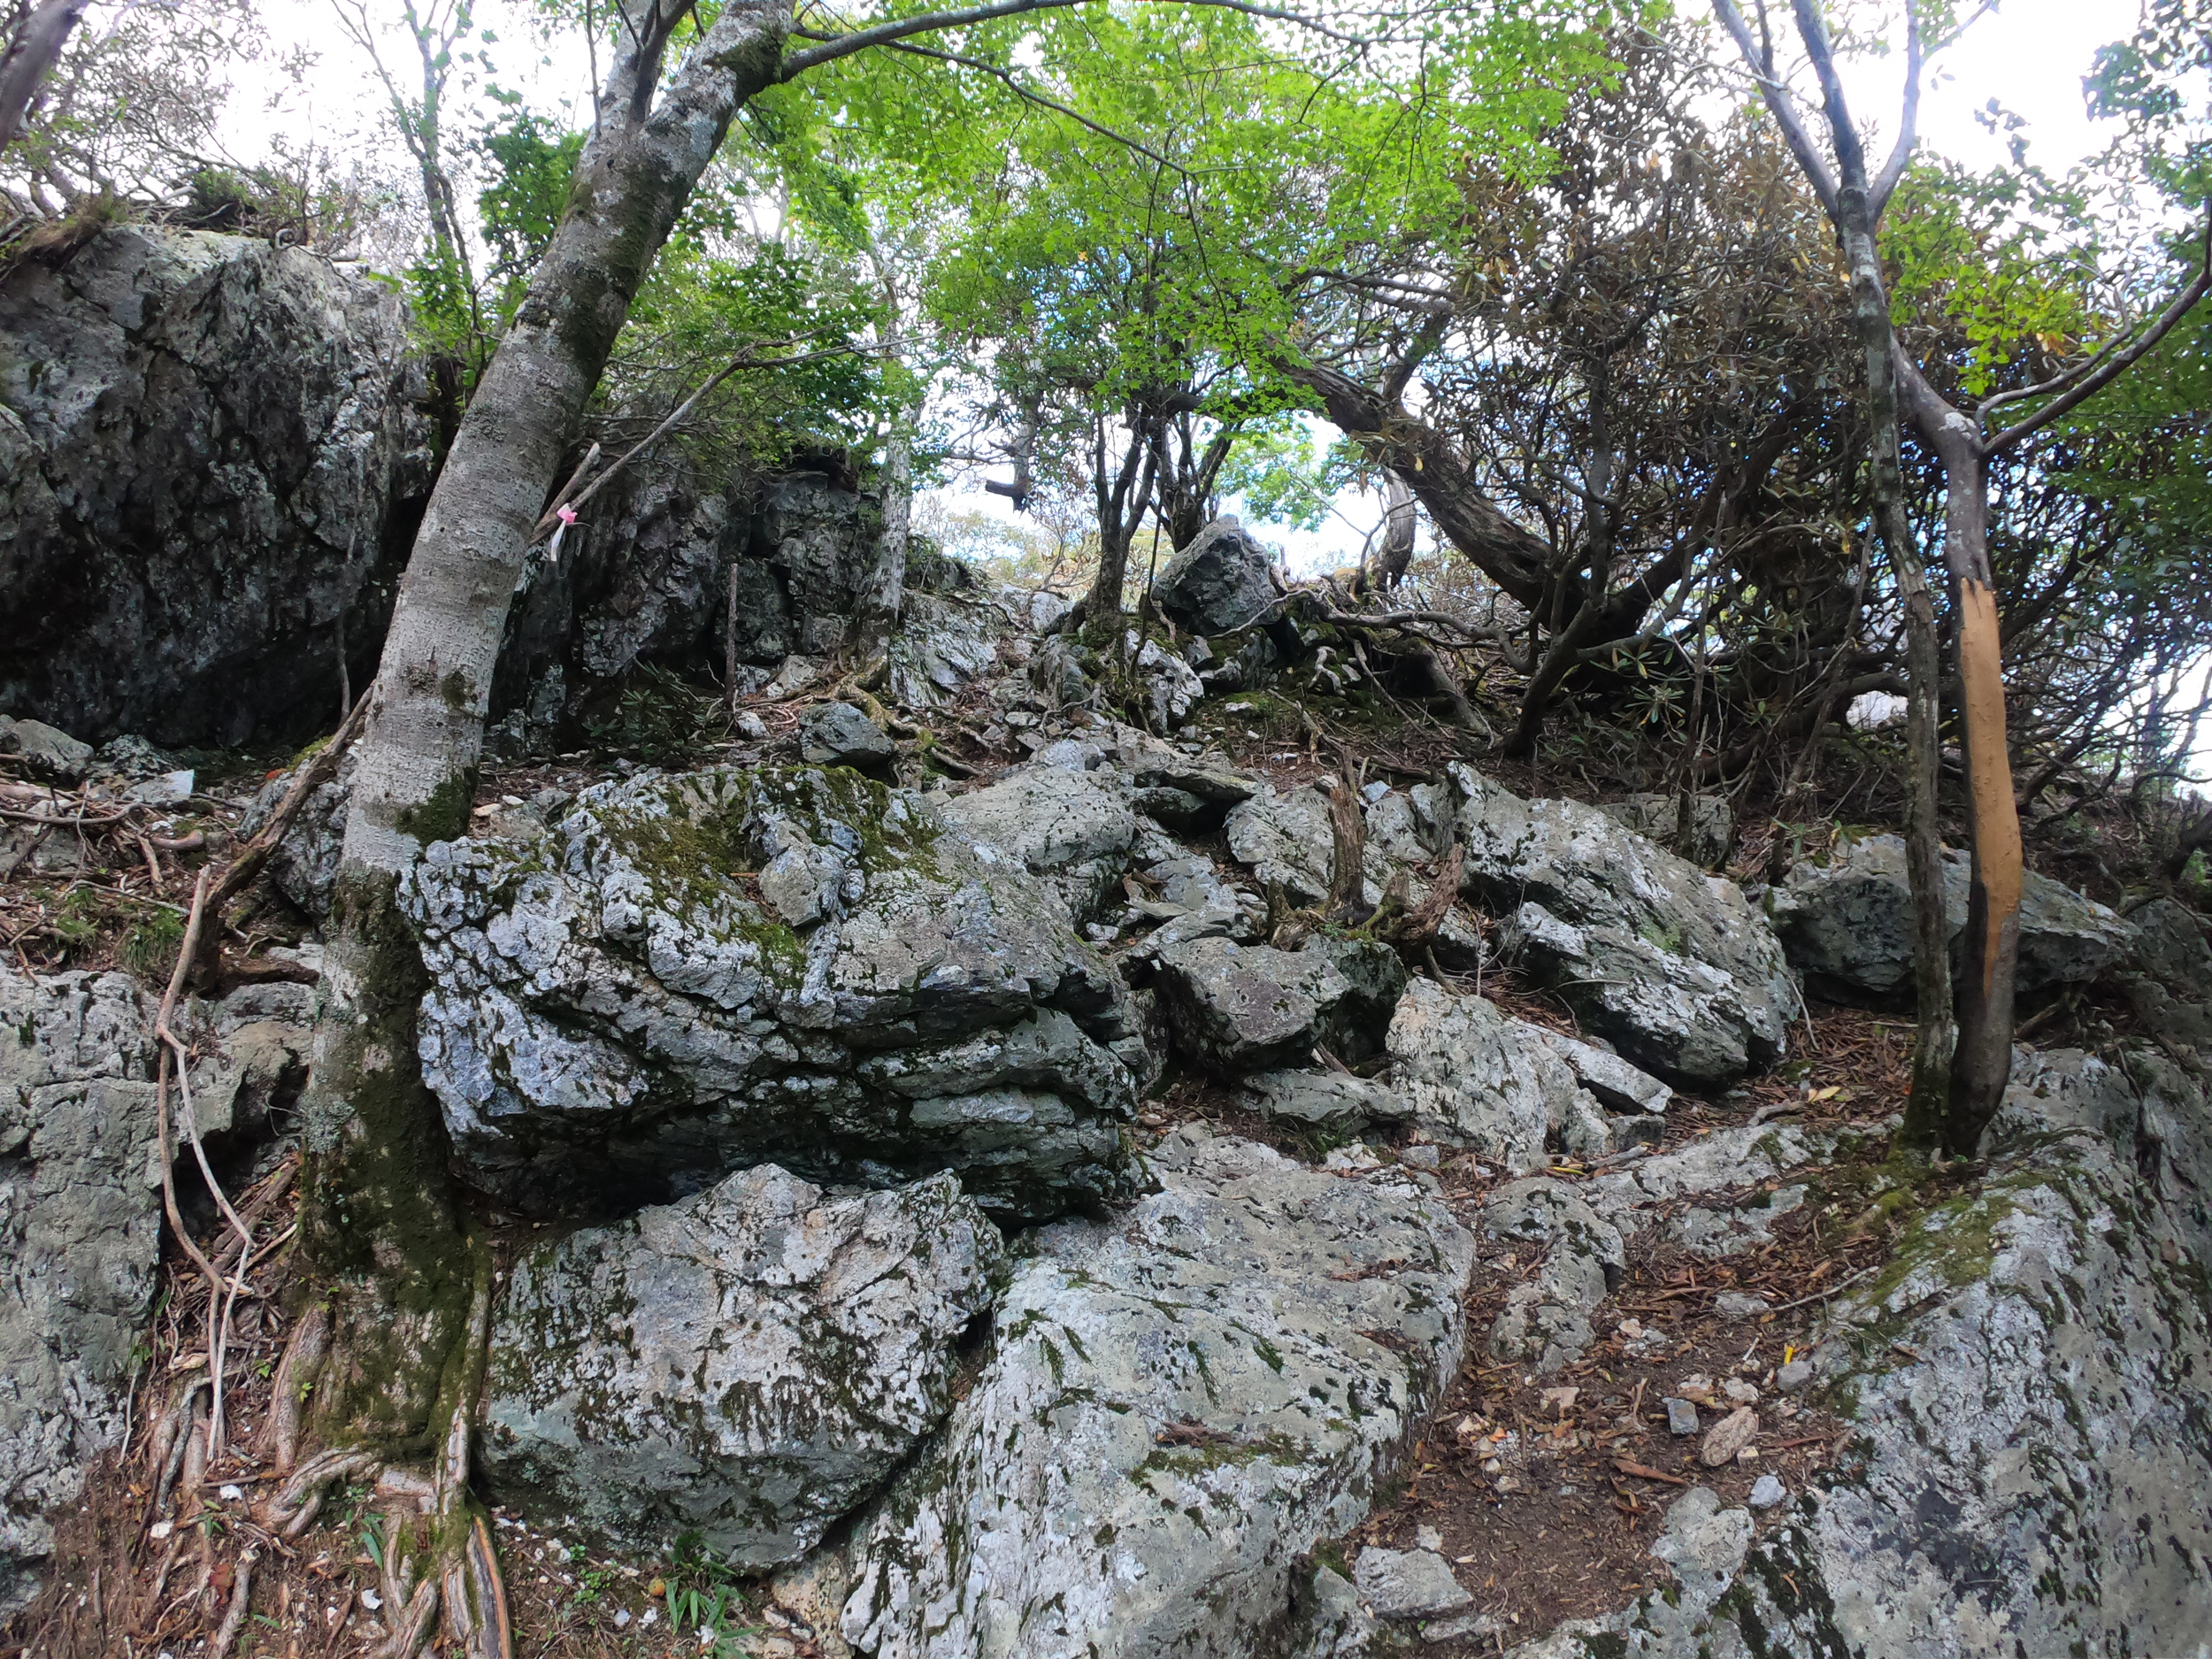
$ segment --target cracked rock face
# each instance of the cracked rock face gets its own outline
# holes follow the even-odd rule
[[[429,432],[399,296],[305,251],[249,239],[142,225],[114,225],[58,263],[22,260],[0,280],[0,587],[9,619],[0,634],[0,709],[41,717],[89,741],[131,731],[165,743],[233,744],[313,730],[338,696],[339,621],[357,687],[373,674],[391,593],[430,477]]]
[[[1317,937],[1294,953],[1214,936],[1170,945],[1158,951],[1160,995],[1178,1044],[1195,1063],[1227,1079],[1310,1063],[1317,1045],[1325,1045],[1343,1061],[1360,1061],[1377,1051],[1407,979],[1403,965],[1387,947],[1372,941]]]
[[[737,1173],[680,1205],[652,1208],[611,1227],[586,1229],[526,1255],[518,1264],[494,1326],[483,1440],[485,1477],[502,1499],[556,1520],[572,1515],[618,1546],[649,1552],[690,1531],[714,1558],[755,1569],[797,1559],[842,1515],[872,1494],[949,1409],[959,1334],[988,1305],[1005,1256],[996,1231],[949,1174],[893,1191],[833,1196],[770,1164]]]
[[[846,772],[713,771],[606,785],[585,792],[551,833],[526,840],[448,841],[430,848],[401,895],[434,981],[419,1020],[424,1069],[470,1177],[527,1213],[603,1217],[700,1191],[735,1169],[772,1159],[809,1178],[886,1187],[949,1168],[994,1215],[1036,1219],[1134,1190],[1118,1126],[1134,1112],[1131,1078],[1106,1046],[1132,1035],[1127,994],[1069,928],[1054,899],[1009,855],[944,830],[924,801]]]
[[[1548,1139],[1556,1135],[1577,1149],[1601,1149],[1608,1133],[1594,1101],[1578,1087],[1573,1069],[1555,1054],[1539,1028],[1507,1018],[1482,997],[1457,995],[1426,978],[1413,979],[1398,1004],[1387,1034],[1391,1089],[1409,1103],[1412,1125],[1422,1137],[1445,1146],[1469,1148],[1517,1172],[1543,1164]]]
[[[1490,1237],[1525,1248],[1532,1246],[1546,1252],[1535,1279],[1513,1288],[1490,1333],[1490,1350],[1497,1358],[1528,1362],[1545,1375],[1578,1360],[1595,1339],[1589,1317],[1625,1274],[1625,1249],[1620,1231],[1601,1218],[1564,1183],[1544,1177],[1508,1183],[1496,1189],[1483,1207],[1482,1231]]]
[[[1074,922],[1090,920],[1125,869],[1141,826],[1116,776],[1047,764],[1016,770],[987,787],[952,798],[939,809],[946,826],[960,836],[992,847],[1034,875],[1058,895]]]
[[[1350,1179],[1304,1168],[1262,1147],[1186,1130],[1168,1138],[1155,1157],[1162,1188],[1110,1225],[1070,1223],[1042,1233],[998,1310],[992,1356],[925,1458],[855,1527],[844,1555],[843,1637],[877,1659],[1056,1659],[1076,1653],[1102,1659],[1244,1659],[1286,1628],[1300,1554],[1356,1524],[1457,1366],[1472,1240],[1440,1202],[1396,1173]]]
[[[1524,801],[1457,763],[1448,772],[1457,805],[1455,826],[1466,855],[1463,888],[1509,918],[1509,943],[1573,1008],[1584,1026],[1610,1041],[1624,1058],[1668,1081],[1694,1085],[1723,1085],[1779,1060],[1799,995],[1774,933],[1732,883],[1708,875],[1595,809],[1565,800]]]

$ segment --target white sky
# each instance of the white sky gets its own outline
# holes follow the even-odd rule
[[[2085,116],[2080,83],[2099,46],[2133,31],[2137,9],[2126,0],[2006,0],[1939,60],[1920,117],[1924,148],[1978,168],[2006,160],[2005,141],[1978,125],[1974,116],[1992,96],[2027,120],[2032,157],[2059,173],[2101,146],[2101,135]],[[257,159],[274,134],[296,142],[310,135],[343,162],[349,155],[373,155],[394,173],[405,167],[384,121],[382,95],[367,64],[338,30],[327,0],[262,0],[261,14],[273,50],[265,65],[250,66],[238,77],[224,136],[240,159]],[[491,50],[500,84],[524,91],[531,108],[548,112],[565,105],[579,125],[590,107],[586,54],[580,39],[540,42],[523,21],[528,12],[517,0],[477,0],[478,22],[501,36]],[[1361,529],[1338,521],[1312,534],[1264,528],[1300,569],[1333,566],[1355,557],[1364,529],[1381,517],[1379,497],[1349,497],[1340,507]],[[1848,69],[1846,86],[1860,121],[1889,132],[1896,120],[1901,61],[1863,60]],[[304,77],[296,84],[278,82],[272,65],[299,47],[312,55]],[[1001,500],[964,488],[948,495],[951,503],[1001,514],[1010,511]],[[389,63],[403,73],[412,62],[411,46],[395,30]],[[371,0],[371,11],[395,11],[387,0]]]

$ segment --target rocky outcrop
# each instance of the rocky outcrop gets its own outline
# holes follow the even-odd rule
[[[772,1159],[808,1178],[887,1186],[949,1168],[995,1216],[1043,1217],[1133,1190],[1119,1127],[1134,1111],[1131,1076],[1107,1046],[1132,1035],[1126,995],[1048,894],[1010,855],[945,829],[923,799],[840,771],[718,771],[601,786],[583,793],[552,831],[523,840],[442,842],[431,848],[402,893],[433,980],[419,1020],[424,1067],[470,1178],[527,1212],[610,1217],[695,1191],[736,1169]]]
[[[1694,1490],[1671,1510],[1662,1549],[1677,1585],[1623,1611],[1576,1623],[1512,1650],[1517,1659],[1590,1659],[1627,1652],[1673,1659],[1732,1652],[1816,1659],[1837,1654],[1924,1654],[1976,1659],[2200,1651],[2212,1616],[2212,1524],[2201,1499],[2212,1481],[2212,1310],[2202,1287],[2212,1246],[2212,1118],[2201,1085],[2160,1056],[2137,1049],[2111,1060],[2070,1052],[2024,1056],[1986,1147],[1993,1164],[1980,1187],[1919,1212],[1878,1282],[1838,1304],[1809,1370],[1854,1431],[1836,1467],[1779,1509],[1785,1524],[1755,1538],[1751,1514]]]
[[[35,1591],[35,1572],[52,1545],[51,1515],[78,1497],[88,1463],[121,1440],[134,1345],[139,1343],[157,1292],[160,1225],[151,1003],[128,975],[74,972],[34,979],[0,963],[0,1617],[12,1612]],[[247,988],[220,1005],[186,1004],[175,1022],[196,1056],[190,1076],[196,1125],[204,1137],[260,1130],[304,1078],[308,987],[283,984]]]
[[[1397,1171],[1355,1179],[1309,1170],[1261,1147],[1183,1130],[1163,1143],[1154,1159],[1163,1188],[1112,1225],[1068,1224],[1042,1233],[997,1311],[991,1356],[931,1451],[878,1507],[857,1520],[838,1563],[843,1639],[874,1659],[1095,1656],[1099,1659],[1238,1659],[1265,1648],[1290,1623],[1294,1572],[1302,1553],[1357,1523],[1456,1368],[1462,1340],[1460,1299],[1472,1260],[1473,1242],[1444,1206]]]
[[[1912,987],[1913,910],[1904,841],[1893,834],[1844,840],[1826,863],[1800,862],[1764,897],[1764,908],[1793,964],[1822,993],[1840,1001],[1886,1003],[1910,997]],[[2125,958],[2134,943],[2134,930],[2114,911],[2031,871],[2024,875],[2020,915],[2018,989],[2028,995],[2057,985],[2090,982]],[[1967,919],[1970,860],[1962,852],[1947,852],[1944,861],[1946,917],[1956,966]]]
[[[1448,769],[1456,805],[1454,824],[1465,856],[1463,890],[1509,920],[1507,941],[1531,971],[1573,1008],[1585,1028],[1608,1039],[1628,1060],[1672,1083],[1723,1085],[1778,1060],[1799,998],[1782,951],[1770,927],[1733,884],[1708,875],[1592,807],[1564,800],[1523,801],[1459,763]]]
[[[1151,590],[1156,604],[1179,626],[1204,637],[1249,628],[1271,607],[1279,595],[1271,573],[1272,558],[1233,515],[1213,520],[1162,570]]]
[[[373,675],[395,582],[429,487],[429,433],[401,301],[388,288],[340,270],[303,248],[143,225],[116,225],[62,257],[19,260],[0,280],[0,710],[42,718],[87,741],[132,731],[164,742],[222,744],[303,735],[335,716],[343,654],[357,688]]]
[[[734,1174],[696,1197],[537,1248],[518,1262],[493,1329],[481,1463],[495,1494],[534,1517],[571,1517],[613,1547],[650,1552],[691,1532],[713,1558],[755,1570],[797,1559],[842,1515],[875,1493],[949,1409],[959,1335],[990,1304],[1004,1254],[995,1230],[949,1174],[889,1192],[833,1197],[770,1164]]]

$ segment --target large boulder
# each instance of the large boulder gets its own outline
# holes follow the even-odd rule
[[[737,1173],[695,1198],[537,1248],[518,1261],[493,1327],[481,1461],[487,1480],[502,1500],[556,1521],[572,1517],[614,1546],[649,1552],[688,1532],[718,1560],[755,1570],[798,1558],[842,1515],[875,1493],[949,1409],[960,1334],[990,1303],[1004,1254],[996,1231],[949,1174],[893,1191],[833,1197],[770,1164]]]
[[[1541,1167],[1553,1143],[1600,1151],[1607,1133],[1594,1099],[1578,1087],[1576,1071],[1552,1047],[1550,1033],[1507,1017],[1485,998],[1452,993],[1428,978],[1414,979],[1397,1005],[1387,1033],[1390,1089],[1405,1103],[1411,1125],[1423,1138],[1444,1146],[1470,1148],[1513,1173]]]
[[[1765,910],[1793,964],[1817,989],[1839,1001],[1893,1002],[1911,995],[1914,914],[1904,841],[1893,834],[1845,839],[1825,863],[1800,862],[1764,896]],[[2093,981],[2129,953],[2135,931],[2114,911],[2031,871],[2023,878],[2017,987],[2027,995],[2057,985]],[[1960,956],[1968,912],[1970,859],[1962,852],[1947,850],[1944,859],[1946,918],[1955,964]]]
[[[1039,878],[1059,896],[1071,919],[1079,923],[1090,919],[1125,872],[1140,826],[1124,781],[1113,773],[1040,764],[1014,771],[988,787],[948,800],[939,810],[947,828],[965,839],[994,848]]]
[[[428,488],[431,434],[403,305],[395,291],[298,248],[146,225],[112,225],[67,254],[17,259],[0,278],[0,710],[41,717],[89,741],[131,731],[163,742],[221,744],[305,734],[335,715],[343,659],[357,687],[373,676],[395,583]]]
[[[697,1191],[738,1168],[772,1159],[810,1179],[886,1186],[950,1168],[995,1216],[1047,1217],[1133,1190],[1119,1125],[1134,1112],[1131,1077],[1106,1046],[1131,1036],[1129,1002],[1118,981],[1072,933],[1063,910],[1012,856],[943,828],[923,798],[841,771],[750,772],[730,769],[604,785],[585,791],[554,830],[534,838],[434,844],[402,888],[432,981],[419,1019],[424,1068],[470,1179],[526,1211],[605,1217]]]
[[[1097,1659],[1245,1659],[1283,1633],[1300,1555],[1358,1523],[1457,1369],[1473,1241],[1442,1202],[1396,1171],[1353,1179],[1307,1169],[1261,1147],[1182,1130],[1162,1144],[1155,1161],[1163,1188],[1111,1225],[1069,1224],[1041,1233],[999,1308],[989,1360],[929,1452],[852,1531],[841,1561],[844,1640],[874,1659],[1056,1659],[1079,1654]]]
[[[1573,1008],[1585,1028],[1609,1040],[1624,1057],[1670,1082],[1699,1086],[1723,1085],[1780,1059],[1799,997],[1781,948],[1766,922],[1732,882],[1712,877],[1593,808],[1566,800],[1525,801],[1456,762],[1448,771],[1456,803],[1455,826],[1465,856],[1463,889],[1510,920],[1508,941],[1539,979]]]
[[[1231,633],[1255,625],[1279,597],[1270,554],[1232,515],[1212,520],[1160,573],[1151,591],[1159,608],[1179,626],[1202,636]]]
[[[1295,953],[1210,935],[1169,946],[1157,953],[1159,993],[1178,1046],[1195,1064],[1230,1079],[1310,1063],[1317,1046],[1325,1046],[1341,1060],[1359,1061],[1378,1051],[1408,976],[1390,948],[1370,940],[1316,937]]]

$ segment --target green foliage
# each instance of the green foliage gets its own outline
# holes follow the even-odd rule
[[[1002,426],[1015,410],[1038,409],[1037,472],[1075,494],[1097,469],[1098,422],[1171,406],[1197,413],[1205,436],[1228,426],[1263,452],[1235,476],[1273,514],[1308,521],[1317,509],[1313,478],[1279,418],[1309,401],[1275,367],[1316,300],[1301,285],[1416,237],[1450,241],[1462,219],[1455,173],[1470,155],[1519,170],[1542,167],[1541,128],[1560,113],[1571,84],[1606,69],[1597,35],[1611,8],[1523,0],[1413,29],[1389,50],[1363,54],[1294,27],[1212,9],[1156,6],[1054,12],[976,26],[959,35],[955,65],[920,53],[864,53],[757,99],[756,131],[792,184],[793,205],[826,236],[850,235],[856,220],[917,254],[924,311],[965,359],[947,365]]]
[[[586,134],[564,130],[558,123],[516,106],[474,137],[472,149],[487,169],[488,180],[477,197],[482,231],[492,256],[485,276],[496,296],[495,312],[503,323],[511,317],[565,210]]]

